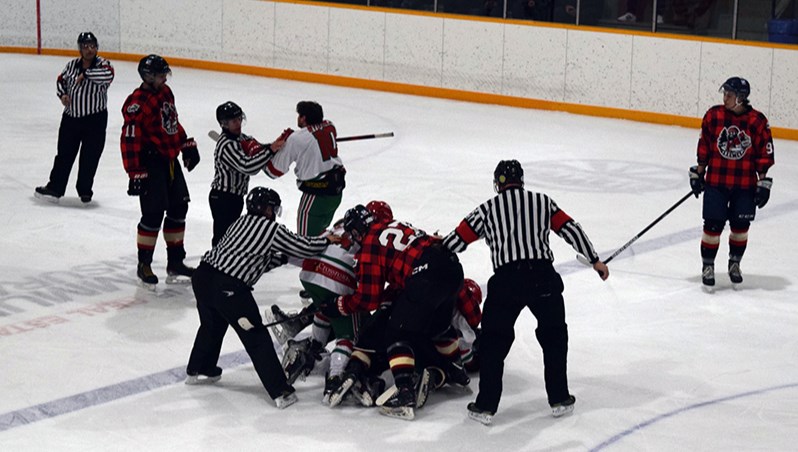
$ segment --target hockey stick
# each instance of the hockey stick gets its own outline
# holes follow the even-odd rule
[[[382,138],[393,137],[395,133],[391,132],[385,132],[387,133],[382,133],[363,135],[343,137],[337,138],[336,141],[339,142],[353,141],[369,139]],[[218,142],[221,137],[220,133],[215,130],[210,130],[207,135],[214,141]]]
[[[296,315],[287,317],[281,320],[278,320],[262,325],[264,327],[270,327],[278,325],[289,321],[303,318],[314,315],[319,309],[310,309],[304,313],[300,313]]]
[[[603,262],[608,263],[631,245],[654,226],[679,206],[691,196],[693,196],[694,192],[690,191],[651,223],[626,243],[617,250]],[[586,265],[591,266],[588,260],[582,255],[577,255],[577,260]]]

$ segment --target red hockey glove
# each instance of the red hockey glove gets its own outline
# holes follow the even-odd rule
[[[146,171],[136,171],[129,173],[129,186],[127,192],[128,196],[142,196],[147,194],[147,190],[148,174]]]
[[[196,141],[192,138],[187,138],[187,139],[182,146],[182,157],[184,166],[186,167],[187,171],[191,172],[196,166],[200,162],[200,157],[197,146]]]
[[[247,156],[251,157],[260,153],[264,151],[266,148],[264,145],[253,138],[248,138],[246,139],[241,139],[240,143],[244,152]]]

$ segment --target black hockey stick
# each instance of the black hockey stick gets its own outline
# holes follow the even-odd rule
[[[336,139],[337,142],[341,142],[361,140],[369,139],[382,138],[393,137],[395,133],[391,132],[381,133],[355,136],[341,137]],[[221,137],[220,133],[215,130],[210,130],[207,135],[213,140],[218,142]]]
[[[291,316],[262,325],[264,327],[270,327],[278,325],[289,321],[303,318],[314,315],[318,310],[315,304],[304,313],[300,312],[298,315]]]
[[[694,195],[693,191],[690,191],[651,223],[626,243],[617,250],[603,262],[608,263],[631,245],[654,226],[679,206],[690,197]],[[582,263],[589,266],[591,265],[585,257],[581,255],[577,255],[577,260]]]

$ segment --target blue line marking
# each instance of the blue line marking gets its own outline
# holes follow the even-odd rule
[[[738,394],[707,401],[694,404],[659,415],[638,424],[613,436],[589,450],[594,451],[599,451],[618,442],[625,437],[637,432],[660,421],[686,412],[700,408],[750,396],[758,395],[770,392],[798,387],[798,383],[791,383],[762,389],[745,392]]]
[[[4,431],[91,407],[100,405],[134,395],[183,382],[186,378],[185,367],[180,367],[92,390],[82,393],[25,408],[0,415],[0,431]],[[219,360],[220,367],[229,369],[252,362],[244,350],[221,356]]]

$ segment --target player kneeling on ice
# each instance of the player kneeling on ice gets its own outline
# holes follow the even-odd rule
[[[264,273],[286,262],[288,257],[305,258],[321,253],[332,243],[337,243],[338,239],[332,236],[306,237],[294,234],[283,225],[275,221],[281,210],[280,196],[274,191],[263,187],[255,187],[246,198],[247,212],[230,226],[220,242],[204,255],[192,279],[200,322],[187,367],[187,384],[213,383],[219,380],[222,371],[217,364],[227,327],[232,327],[243,344],[264,387],[279,408],[284,408],[297,401],[294,388],[287,382],[268,330],[263,324],[259,309],[252,295],[252,288]]]

